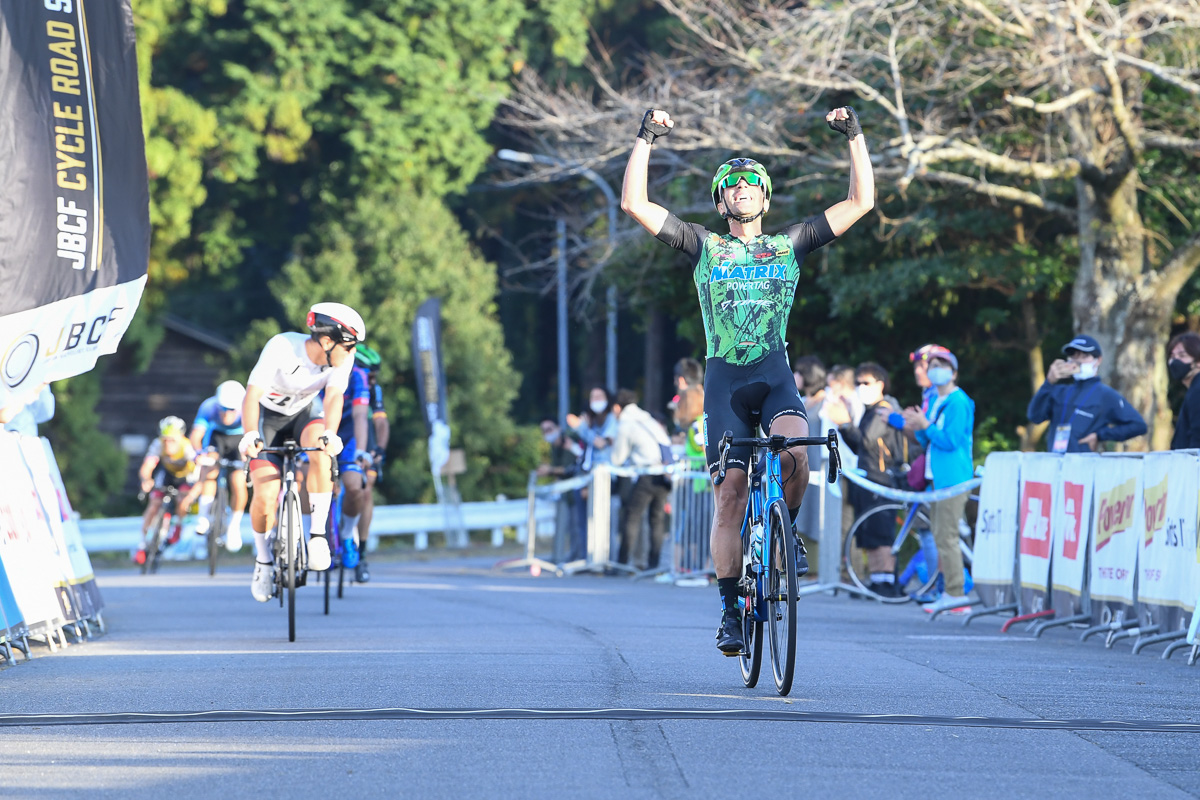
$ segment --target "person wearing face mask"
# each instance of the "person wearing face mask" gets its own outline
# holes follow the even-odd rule
[[[957,384],[958,359],[948,350],[928,358],[928,377],[938,394],[925,414],[913,406],[903,412],[906,425],[914,430],[916,441],[926,449],[925,470],[934,490],[945,489],[970,480],[973,475],[973,435],[975,403]],[[970,613],[970,606],[956,607],[966,601],[962,555],[959,545],[958,521],[962,518],[969,495],[967,491],[931,504],[931,520],[938,557],[939,568],[944,578],[944,594],[924,608],[929,612],[948,610],[955,615]]]
[[[617,416],[607,390],[599,385],[590,389],[588,409],[582,415],[568,414],[566,421],[568,426],[586,447],[581,469],[589,472],[594,464],[609,464],[611,449],[617,431]]]
[[[1167,346],[1168,360],[1167,368],[1170,380],[1182,382],[1186,389],[1186,394],[1180,408],[1171,445],[1171,450],[1196,448],[1200,448],[1200,382],[1194,379],[1200,371],[1200,335],[1192,332],[1185,332],[1172,338]]]
[[[908,458],[908,439],[902,432],[888,424],[888,415],[901,409],[898,401],[888,395],[889,379],[887,371],[878,363],[868,362],[859,365],[854,372],[857,396],[865,409],[857,426],[848,420],[838,426],[839,436],[857,458],[858,466],[865,471],[867,479],[885,486],[893,485],[893,475]],[[884,597],[900,597],[901,591],[895,582],[895,559],[891,549],[895,532],[893,524],[882,515],[873,515],[857,531],[857,546],[866,552],[871,580],[868,589]],[[855,484],[847,482],[846,491],[855,514],[860,517],[887,500]]]
[[[1102,354],[1099,343],[1089,335],[1078,335],[1061,349],[1067,359],[1056,359],[1049,368],[1046,380],[1031,400],[1026,414],[1033,424],[1049,421],[1047,450],[1058,453],[1097,451],[1103,441],[1121,442],[1146,434],[1147,426],[1143,418],[1121,394],[1104,384],[1099,376]]]
[[[584,448],[569,431],[564,432],[554,420],[544,418],[540,424],[542,435],[549,448],[549,460],[538,467],[537,476],[564,479],[574,476],[580,469],[580,463],[584,453]],[[572,490],[562,495],[567,507],[570,540],[565,561],[569,562],[586,557],[586,501],[578,490]]]

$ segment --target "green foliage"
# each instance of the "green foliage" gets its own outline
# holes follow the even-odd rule
[[[520,429],[511,422],[510,412],[519,384],[496,317],[497,284],[494,267],[482,259],[448,210],[432,195],[409,189],[359,195],[344,214],[306,242],[300,256],[289,262],[271,288],[283,308],[287,328],[300,327],[311,302],[334,300],[352,305],[363,315],[372,347],[380,351],[383,362],[381,374],[391,422],[389,501],[411,502],[433,496],[425,447],[426,432],[412,387],[411,328],[418,306],[431,296],[442,299],[443,339],[453,446],[465,449],[468,469],[457,481],[465,499],[491,498],[498,492],[522,494],[528,470],[536,465],[537,429]],[[254,328],[246,346],[261,346],[267,327]]]
[[[51,441],[71,504],[83,517],[90,518],[118,513],[126,471],[126,456],[112,439],[98,430],[99,417],[95,410],[100,394],[100,385],[103,367],[87,373],[56,382],[52,386],[56,402],[55,417],[39,431]]]

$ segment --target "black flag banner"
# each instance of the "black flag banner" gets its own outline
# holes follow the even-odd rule
[[[146,280],[150,236],[148,183],[139,96],[131,0],[0,0],[0,406],[32,393],[43,383],[92,370],[98,357],[114,352],[138,305]]]
[[[429,434],[428,443],[431,468],[436,477],[448,461],[450,453],[450,430],[448,418],[446,384],[441,341],[440,298],[428,298],[418,309],[412,328],[412,346],[418,398]]]

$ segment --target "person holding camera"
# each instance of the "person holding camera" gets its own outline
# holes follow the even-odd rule
[[[1032,423],[1050,422],[1048,450],[1055,453],[1092,452],[1100,449],[1100,442],[1107,441],[1121,442],[1146,434],[1147,426],[1141,415],[1120,393],[1104,384],[1099,376],[1102,354],[1099,343],[1089,335],[1078,335],[1061,348],[1066,359],[1056,359],[1049,368],[1046,380],[1032,398],[1027,411],[1028,418]]]

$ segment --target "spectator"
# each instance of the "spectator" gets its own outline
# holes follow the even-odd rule
[[[44,383],[38,389],[0,409],[0,421],[4,430],[34,437],[38,436],[37,425],[44,423],[53,418],[56,408],[55,398],[48,384]]]
[[[1027,409],[1027,417],[1032,423],[1051,422],[1048,450],[1058,453],[1096,451],[1103,440],[1121,442],[1147,433],[1147,425],[1139,413],[1115,390],[1104,384],[1098,374],[1102,358],[1100,344],[1090,336],[1078,335],[1061,349],[1068,359],[1057,359],[1051,364],[1045,381],[1032,398]]]
[[[856,392],[855,375],[855,369],[847,365],[835,364],[828,372],[826,383],[825,400],[826,405],[836,399],[848,410],[852,424],[856,425],[860,422],[864,407]],[[824,414],[828,418],[828,411]]]
[[[680,432],[680,442],[684,444],[688,468],[700,470],[706,469],[704,458],[703,409],[704,397],[704,370],[699,361],[689,358],[679,360],[675,368],[675,376],[677,395],[674,410],[674,424]]]
[[[909,354],[909,359],[913,366],[913,373],[915,382],[922,393],[920,410],[924,414],[937,395],[936,388],[932,386],[927,375],[928,361],[931,355],[939,353],[944,354],[950,351],[946,348],[937,344],[930,343],[922,346]],[[894,413],[889,416],[889,424],[898,429],[905,429],[904,416],[900,413]]]
[[[925,414],[915,407],[907,408],[903,414],[906,425],[914,430],[917,442],[927,448],[925,475],[936,491],[969,481],[973,475],[973,435],[975,404],[965,391],[957,386],[958,360],[949,350],[934,353],[927,359],[929,380],[936,389],[937,395]],[[969,613],[969,606],[955,607],[966,602],[962,556],[959,546],[959,524],[970,493],[964,492],[955,496],[932,504],[932,526],[938,554],[938,563],[944,578],[944,593],[936,600],[924,607],[927,612],[950,610],[956,615]]]
[[[1170,378],[1182,382],[1187,390],[1176,421],[1175,430],[1171,445],[1171,450],[1194,448],[1200,448],[1200,382],[1195,381],[1195,377],[1200,371],[1200,336],[1192,332],[1185,332],[1172,338],[1167,348],[1169,361],[1167,367]]]
[[[648,509],[650,514],[650,537],[647,568],[652,570],[657,568],[666,529],[666,515],[665,508],[670,484],[662,480],[661,476],[643,475],[635,480],[625,511],[622,515],[621,539],[617,561],[627,565],[641,534],[643,519]],[[637,405],[637,395],[631,390],[623,389],[618,392],[617,402],[621,409],[617,433],[612,452],[612,463],[616,465],[628,464],[637,467],[652,467],[662,465],[662,445],[670,446],[670,441],[664,429],[652,416]]]
[[[537,470],[537,476],[563,479],[574,476],[579,470],[584,451],[582,445],[564,431],[552,419],[543,419],[540,424],[543,436],[550,448],[548,462],[540,465]],[[562,499],[567,505],[570,541],[566,562],[586,558],[587,542],[586,502],[578,489],[562,493]]]
[[[807,415],[810,420],[816,419],[825,396],[827,371],[822,361],[815,354],[798,358],[793,364],[793,373],[797,388],[804,400]]]
[[[848,413],[838,428],[840,437],[854,454],[869,480],[885,486],[894,486],[894,478],[907,461],[908,439],[903,433],[888,424],[887,415],[900,409],[899,403],[889,395],[889,378],[885,369],[877,363],[869,362],[859,365],[855,372],[856,392],[864,407],[864,412],[858,425],[851,424]],[[882,597],[901,597],[903,591],[895,584],[895,559],[891,549],[895,533],[895,524],[881,513],[870,518],[870,524],[861,526],[857,533],[858,547],[866,552],[870,577],[869,589]],[[860,517],[879,505],[889,502],[876,494],[855,484],[847,482],[847,495],[856,515]]]
[[[596,386],[589,391],[589,408],[580,416],[568,414],[566,422],[585,447],[585,451],[581,467],[585,471],[590,471],[595,464],[610,464],[612,444],[617,432],[617,415],[608,392],[604,387]]]

